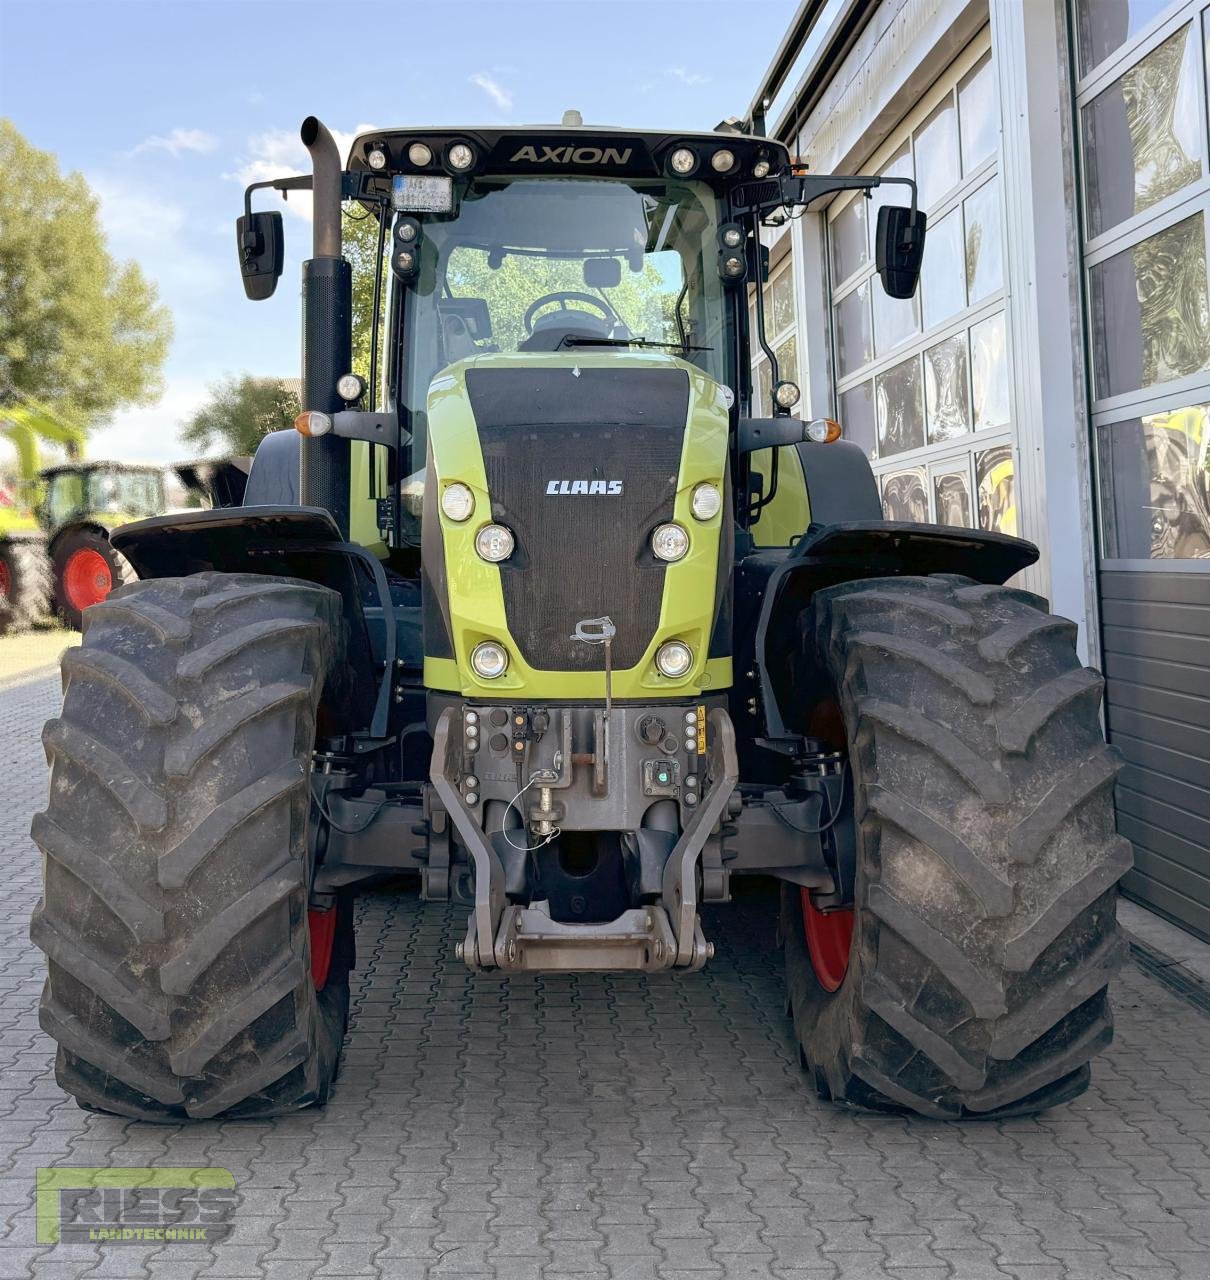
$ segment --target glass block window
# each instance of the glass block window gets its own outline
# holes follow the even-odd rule
[[[874,269],[874,238],[879,205],[904,201],[903,189],[881,186],[868,199],[860,195],[839,199],[827,213],[836,409],[847,439],[860,445],[874,465],[887,518],[1002,528],[1015,523],[1009,357],[1005,313],[1002,196],[998,174],[1000,124],[994,72],[985,38],[962,53],[930,94],[863,169],[915,178],[929,222],[920,287],[912,300],[888,298]]]

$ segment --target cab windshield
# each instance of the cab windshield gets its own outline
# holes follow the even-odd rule
[[[399,389],[413,435],[413,466],[423,466],[426,394],[433,376],[457,360],[489,353],[626,350],[650,344],[686,359],[722,383],[727,352],[724,297],[717,267],[715,196],[707,185],[690,181],[520,177],[478,179],[469,186],[455,215],[430,215],[424,222],[421,276],[406,292],[403,311],[404,345]]]

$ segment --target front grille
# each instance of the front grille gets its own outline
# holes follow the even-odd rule
[[[603,670],[603,648],[571,639],[575,624],[584,618],[610,616],[618,629],[611,650],[615,670],[637,665],[658,626],[666,566],[650,553],[649,538],[654,526],[672,517],[688,408],[688,376],[683,370],[581,369],[577,376],[570,365],[554,369],[471,370],[467,389],[478,430],[494,518],[514,529],[517,545],[512,558],[500,566],[508,627],[527,664],[539,669],[573,671]],[[622,494],[547,494],[550,481],[622,481]]]

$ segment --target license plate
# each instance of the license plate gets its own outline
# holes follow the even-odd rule
[[[444,176],[397,175],[393,178],[392,195],[392,204],[395,210],[417,212],[451,212],[453,207],[452,178]]]

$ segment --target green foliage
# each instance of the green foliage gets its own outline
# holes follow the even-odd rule
[[[217,440],[224,452],[239,455],[252,455],[263,437],[270,432],[291,427],[301,408],[298,394],[281,380],[245,374],[231,377],[210,386],[211,400],[194,414],[181,431],[182,440],[200,453],[208,453]]]
[[[120,406],[153,402],[161,390],[160,374],[173,329],[167,309],[158,303],[156,290],[134,263],[118,263],[108,253],[95,199],[80,174],[61,175],[53,155],[33,148],[8,120],[0,120],[0,407],[33,401],[92,426],[105,420]]]

